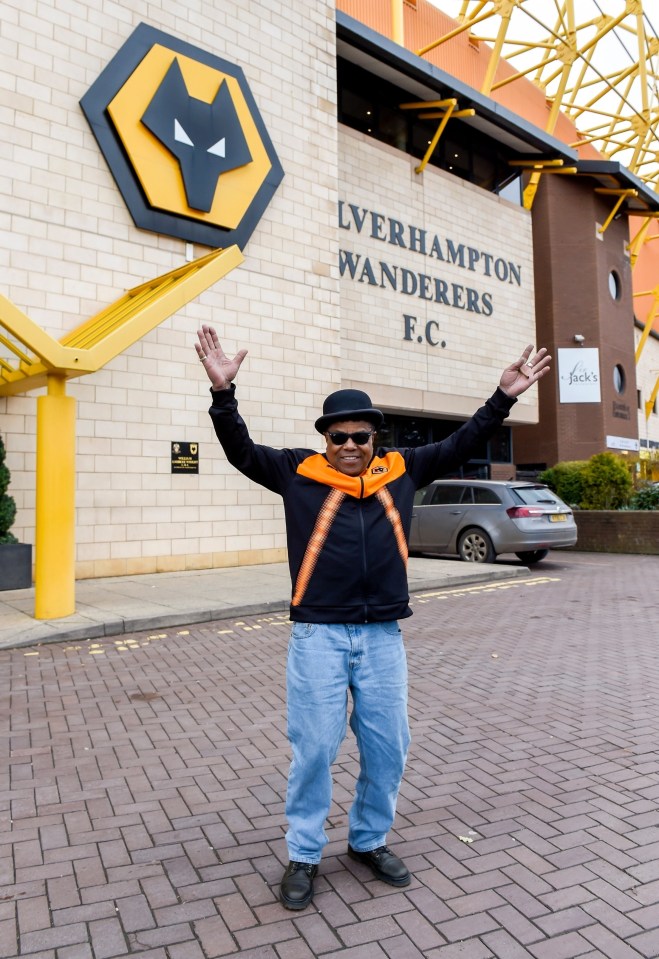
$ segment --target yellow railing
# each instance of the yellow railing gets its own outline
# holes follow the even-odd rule
[[[218,250],[137,287],[57,341],[44,331],[5,297],[0,295],[0,341],[8,357],[0,360],[0,396],[21,393],[46,385],[47,393],[37,399],[35,618],[54,619],[74,614],[75,607],[75,399],[66,395],[66,380],[97,371],[242,262],[244,257],[236,245],[223,250]]]

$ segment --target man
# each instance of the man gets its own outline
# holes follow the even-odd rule
[[[411,449],[375,449],[375,434],[385,418],[362,390],[340,390],[327,397],[314,427],[325,437],[326,450],[321,454],[309,449],[275,449],[254,443],[238,411],[233,382],[248,351],[240,350],[233,359],[224,354],[214,328],[203,325],[195,348],[211,382],[211,419],[229,462],[246,476],[283,497],[292,588],[290,615],[292,623],[287,665],[288,735],[292,751],[286,801],[288,864],[280,886],[280,898],[286,909],[304,909],[313,898],[313,883],[327,838],[324,828],[332,797],[331,767],[346,733],[348,689],[354,701],[350,721],[360,753],[360,772],[349,817],[348,856],[368,866],[376,877],[393,886],[406,886],[412,879],[403,861],[386,847],[386,836],[392,824],[409,743],[406,658],[398,620],[411,616],[406,572],[408,539],[415,490],[456,469],[500,426],[519,395],[549,371],[550,358],[543,348],[531,359],[531,346],[503,372],[497,391],[473,417],[442,442]]]

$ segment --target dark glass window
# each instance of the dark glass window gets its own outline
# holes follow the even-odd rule
[[[376,445],[383,447],[414,448],[445,439],[457,430],[461,424],[454,420],[442,420],[425,417],[388,414],[384,424],[378,431]],[[447,478],[490,479],[489,464],[495,462],[512,462],[512,443],[510,427],[502,426],[492,438],[477,449],[468,463],[453,473],[447,474]]]
[[[511,431],[509,427],[501,426],[489,441],[490,462],[501,463],[508,463],[512,462]]]
[[[624,394],[626,386],[626,377],[624,369],[619,363],[614,367],[613,376],[614,387],[617,393],[621,395]]]
[[[493,504],[500,505],[501,501],[497,495],[493,490],[483,487],[472,487],[473,496],[475,504]]]
[[[416,110],[400,110],[401,103],[418,101],[417,96],[372,74],[339,56],[337,63],[338,79],[338,118],[340,122],[410,154],[418,159],[422,159],[437,130],[439,120],[420,120]],[[512,170],[507,161],[514,155],[497,141],[483,134],[463,121],[458,119],[449,121],[429,161],[433,165],[515,202],[521,203],[520,171]]]
[[[431,500],[431,505],[453,505],[461,502],[465,491],[465,487],[458,485],[443,486],[439,485],[434,491]]]
[[[544,504],[561,505],[560,499],[546,487],[540,485],[532,487],[515,487],[511,488],[512,495],[520,500],[527,505],[539,504],[544,503]]]

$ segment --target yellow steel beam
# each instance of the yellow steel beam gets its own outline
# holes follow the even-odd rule
[[[17,366],[0,370],[0,396],[21,393],[44,385],[50,373],[70,378],[97,371],[242,262],[244,257],[236,245],[223,250],[218,250],[130,290],[115,302],[57,341],[42,329],[5,297],[0,294],[0,323],[20,345],[4,337],[3,342],[18,359]]]
[[[501,13],[501,17],[498,34],[491,54],[488,63],[487,69],[481,87],[481,92],[486,95],[490,94],[496,71],[499,65],[503,46],[510,23],[513,7],[513,3],[506,3]]]
[[[477,3],[463,0],[455,28],[418,51],[422,55],[467,31],[492,47],[481,90],[489,95],[524,76],[532,79],[552,104],[546,130],[552,133],[560,110],[574,122],[584,121],[588,129],[580,129],[576,147],[592,143],[608,158],[624,157],[624,164],[646,182],[656,184],[659,180],[659,119],[657,111],[659,73],[655,65],[659,52],[659,38],[644,13],[642,0],[618,0],[615,15],[604,14],[588,17],[583,4],[572,0],[549,0],[544,4],[513,0],[483,0]],[[634,40],[635,49],[625,42],[632,62],[617,67],[607,45],[609,38],[619,39],[622,30]],[[504,58],[512,64],[519,64],[517,72],[495,82],[496,70]],[[525,205],[530,208],[538,177],[532,177],[525,193]],[[601,116],[605,121],[601,127],[590,123],[591,115]]]
[[[451,118],[455,119],[458,118],[474,116],[477,111],[473,108],[466,108],[464,109],[455,111],[451,114]],[[429,113],[419,113],[419,119],[439,119],[443,118],[445,114],[442,112],[431,112]]]
[[[0,293],[0,324],[43,363],[44,367],[49,369],[66,368],[73,368],[84,359],[81,352],[67,350],[4,296]],[[10,341],[3,339],[4,344],[25,363],[33,362],[26,351],[14,347]],[[0,378],[0,395],[2,395],[2,383]]]
[[[396,43],[402,46],[404,45],[404,21],[403,0],[391,0],[392,34],[392,40]]]
[[[75,610],[75,399],[66,396],[66,380],[101,368],[241,262],[244,256],[236,245],[224,250],[219,250],[131,290],[113,304],[58,341],[49,336],[6,298],[0,296],[0,323],[10,335],[0,334],[0,342],[17,359],[14,367],[4,359],[0,362],[0,394],[24,392],[46,383],[48,392],[37,400],[35,619],[52,619],[70,616]]]
[[[533,160],[519,159],[509,160],[508,162],[510,166],[533,169],[549,170],[553,168],[561,168],[564,164],[564,160],[559,158],[553,159],[543,159]]]
[[[646,57],[646,44],[644,19],[641,4],[638,0],[632,0],[631,4],[627,4],[628,8],[630,7],[635,8],[636,18],[636,33],[638,45],[638,62],[640,85],[642,101],[642,113],[647,114],[649,110],[648,93],[648,83]]]
[[[420,164],[415,168],[415,172],[419,174],[423,172],[450,118],[457,101],[453,100],[448,106],[444,115],[440,122],[432,139]]]
[[[545,173],[552,174],[574,175],[578,172],[576,167],[572,166],[564,166],[564,161],[561,159],[552,159],[550,160],[512,160],[508,161],[509,165],[527,170],[531,173],[531,177],[524,191],[524,205],[525,209],[531,209],[540,176]]]
[[[537,69],[537,65],[535,64],[523,70],[515,73],[491,85],[491,93],[531,73]]]
[[[548,133],[553,133],[557,122],[571,69],[577,56],[573,9],[571,0],[567,0],[568,22],[567,38],[558,56],[563,63],[558,89],[553,99],[546,127]],[[541,171],[533,172],[523,192],[523,202],[524,208],[530,210],[536,193],[541,175]]]
[[[437,129],[420,164],[414,169],[417,174],[422,173],[428,163],[451,116],[454,106],[449,105],[443,117],[438,125]]]
[[[453,98],[448,98],[443,100],[431,101],[413,101],[400,104],[399,108],[403,110],[426,110],[430,108],[440,108],[439,112],[433,109],[429,112],[418,113],[420,118],[441,120],[420,164],[414,169],[417,174],[422,173],[430,159],[450,118],[470,116],[475,115],[475,110],[471,108],[456,111],[457,99]]]
[[[418,56],[422,56],[449,40],[472,28],[476,24],[488,18],[492,15],[490,11],[486,11],[483,15],[477,14],[462,22],[458,27],[415,52]]]
[[[645,416],[647,422],[653,410],[657,397],[659,394],[659,374],[656,380],[652,391],[649,398],[645,403]]]
[[[648,314],[645,325],[635,352],[635,363],[638,364],[644,347],[649,335],[659,308],[659,285],[652,290],[643,292],[635,293],[634,297],[652,295],[654,299],[653,305]]]
[[[624,202],[626,198],[638,196],[638,191],[634,189],[621,189],[597,187],[594,192],[599,194],[617,196],[618,198],[612,210],[602,226],[597,230],[600,234],[604,233],[614,218],[619,209]]]

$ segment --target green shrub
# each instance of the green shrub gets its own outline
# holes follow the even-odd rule
[[[9,532],[15,518],[16,510],[16,506],[12,497],[6,493],[10,480],[10,472],[5,463],[5,446],[0,436],[0,544],[7,543],[14,543],[18,542],[15,536]]]
[[[626,505],[633,490],[633,484],[629,471],[625,465],[618,457],[611,453],[600,453],[591,457],[582,472],[583,492],[580,505],[582,509],[595,510],[615,510]]]
[[[635,510],[659,510],[659,484],[649,485],[638,490],[633,494],[629,502],[629,508]]]
[[[545,484],[557,494],[564,502],[573,507],[580,506],[583,495],[583,472],[588,465],[588,461],[566,461],[557,464],[539,474],[538,481]]]

